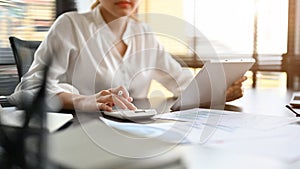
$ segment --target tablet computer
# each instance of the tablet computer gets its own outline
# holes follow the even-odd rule
[[[200,106],[217,105],[224,105],[226,100],[225,91],[226,93],[227,88],[244,75],[246,71],[250,69],[255,62],[255,59],[251,58],[245,58],[241,59],[232,59],[214,60],[210,60],[205,62],[203,67],[187,87],[181,94],[175,102],[171,107],[171,110],[181,110],[200,107]]]

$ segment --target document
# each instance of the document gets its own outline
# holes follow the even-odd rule
[[[155,118],[162,119],[167,119],[178,120],[184,122],[192,122],[203,128],[205,126],[209,126],[215,129],[207,140],[202,145],[209,148],[223,149],[239,153],[248,153],[266,156],[279,159],[284,161],[290,163],[300,160],[300,147],[298,141],[300,138],[300,126],[299,124],[300,118],[294,117],[285,117],[262,115],[218,110],[196,109],[192,109],[188,110],[163,114],[155,116]]]
[[[281,117],[250,114],[217,110],[211,110],[198,108],[183,111],[161,114],[154,116],[154,119],[161,119],[170,120],[169,122],[165,122],[145,124],[131,123],[117,122],[100,117],[100,118],[105,124],[118,130],[132,134],[141,138],[153,138],[173,143],[190,144],[199,144],[214,143],[219,141],[223,141],[229,138],[230,139],[234,136],[240,137],[240,133],[246,131],[244,136],[248,136],[252,138],[253,134],[256,137],[258,133],[293,124],[300,121],[300,118],[288,117]]]
[[[266,130],[275,128],[283,126],[294,123],[300,122],[300,118],[292,117],[284,117],[264,115],[236,112],[221,110],[204,109],[198,108],[194,108],[196,109],[191,109],[187,110],[161,114],[155,116],[154,119],[165,119],[181,121],[189,122],[193,122],[197,124],[207,125],[210,126],[214,126],[218,128],[236,129],[237,128],[248,128]]]
[[[292,124],[273,129],[268,130],[246,129],[237,129],[234,133],[230,134],[220,131],[216,131],[209,141],[204,145],[207,147],[227,150],[232,152],[241,153],[246,153],[257,154],[260,156],[265,156],[274,158],[279,159],[287,163],[293,163],[300,160],[300,148],[299,144],[300,136],[300,125],[296,124]]]

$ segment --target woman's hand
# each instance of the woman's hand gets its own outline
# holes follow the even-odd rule
[[[87,96],[85,100],[83,100],[83,103],[85,103],[85,105],[82,105],[84,110],[96,110],[112,111],[112,107],[114,106],[118,106],[116,107],[123,109],[135,110],[137,108],[131,103],[133,100],[129,95],[128,91],[123,86],[119,86],[121,87],[114,88],[107,90],[100,91],[100,92],[92,96]],[[96,100],[96,105],[95,103]]]
[[[235,100],[241,98],[243,95],[242,83],[246,80],[248,79],[246,78],[248,77],[244,76],[238,80],[231,85],[226,91],[226,100],[227,102]]]
[[[133,98],[129,96],[129,94],[125,87],[124,86],[120,86],[116,88],[109,89],[109,91],[112,95],[113,104],[118,107],[122,109],[126,109],[133,110],[138,109],[131,103],[133,100]]]
[[[102,110],[107,111],[112,111],[112,107],[115,106],[122,109],[126,109],[135,110],[136,108],[131,102],[134,100],[129,96],[128,91],[122,86],[119,87],[100,91],[100,92],[93,95],[88,96],[71,94],[72,93],[65,93],[63,92],[58,94],[58,95],[61,99],[63,101],[63,105],[64,109],[72,109],[84,111],[90,111],[90,112]]]

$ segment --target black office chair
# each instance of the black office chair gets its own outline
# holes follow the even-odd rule
[[[16,37],[12,36],[8,38],[9,39],[13,53],[15,60],[19,77],[19,80],[21,80],[21,78],[29,69],[33,61],[35,51],[39,46],[41,42],[42,41],[28,41],[22,40]]]

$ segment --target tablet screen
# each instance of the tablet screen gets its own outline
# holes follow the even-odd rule
[[[225,97],[226,99],[225,93],[227,88],[237,80],[243,76],[246,72],[248,70],[251,68],[255,61],[253,58],[247,58],[245,59],[232,59],[216,60],[212,60],[205,62],[203,67],[175,102],[171,108],[173,110],[180,110],[201,107],[201,106],[212,105],[225,104]]]

